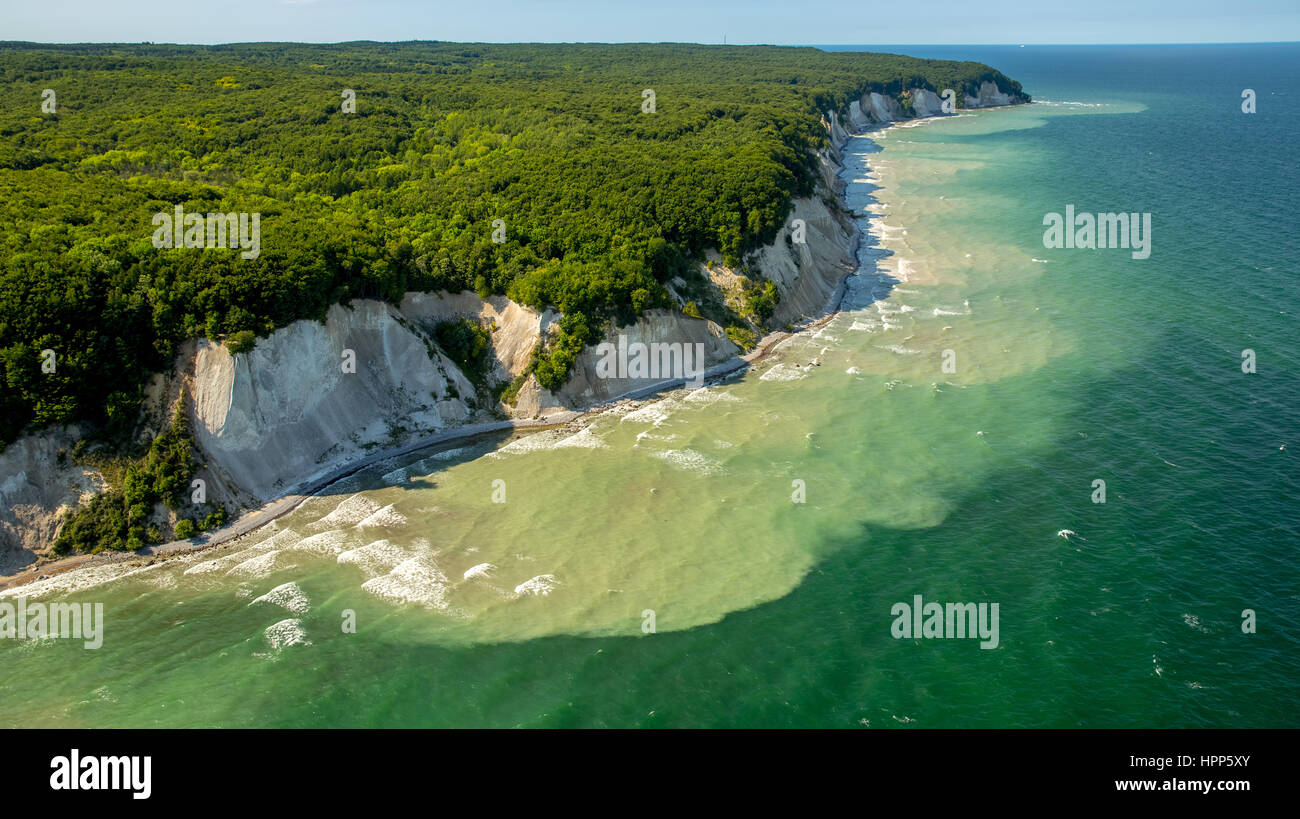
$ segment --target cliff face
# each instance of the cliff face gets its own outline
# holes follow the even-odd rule
[[[942,97],[934,91],[920,88],[912,88],[905,92],[905,97],[911,101],[912,114],[908,113],[900,99],[874,92],[868,93],[850,103],[849,118],[855,128],[862,129],[875,125],[889,123],[916,117],[944,116]],[[1004,106],[1022,103],[1028,100],[1021,95],[1002,91],[993,81],[982,82],[976,95],[962,94],[960,109],[973,109]]]
[[[559,316],[553,311],[540,313],[499,296],[484,300],[468,293],[408,293],[399,306],[363,300],[331,308],[325,322],[298,321],[259,340],[251,352],[233,356],[223,345],[203,339],[184,348],[174,370],[149,387],[155,415],[187,387],[187,404],[212,498],[240,507],[267,501],[370,455],[438,431],[501,417],[530,418],[570,409],[583,409],[665,382],[665,372],[646,378],[603,378],[596,370],[601,356],[593,345],[580,356],[566,385],[555,394],[542,389],[532,375],[524,383],[513,406],[493,405],[436,345],[433,329],[442,321],[469,317],[491,328],[492,362],[486,377],[488,387],[512,381],[527,369],[534,351]],[[814,196],[796,200],[786,224],[773,242],[751,257],[750,262],[781,294],[769,327],[797,324],[834,310],[841,283],[855,269],[857,232],[850,213],[837,206],[843,187],[839,151],[854,131],[909,118],[902,100],[871,92],[824,119],[830,144],[817,153],[819,179]],[[24,436],[0,454],[0,575],[17,570],[54,541],[63,510],[104,490],[103,477],[93,470],[58,462],[57,454],[77,441],[77,429]],[[740,351],[717,324],[672,310],[651,310],[630,326],[606,328],[606,342],[701,345],[706,369],[734,361]],[[963,98],[966,109],[1011,104],[1020,101],[986,81],[976,95]],[[932,90],[912,89],[905,96],[917,116],[942,115],[942,99]],[[794,220],[804,221],[804,242],[794,241]]]
[[[1027,101],[1022,97],[1002,92],[993,82],[986,81],[981,84],[977,96],[965,95],[965,108],[977,108],[1003,106],[1021,103]]]
[[[70,453],[81,434],[78,427],[47,430],[39,435],[27,435],[12,443],[0,455],[0,575],[10,574],[35,561],[38,552],[48,547],[57,535],[63,513],[106,489],[107,485],[99,471],[72,464],[70,458],[60,459],[59,452]]]
[[[836,305],[827,302],[838,290],[840,283],[857,268],[855,258],[857,235],[851,216],[845,211],[831,208],[822,199],[800,199],[795,201],[793,212],[774,243],[763,248],[757,255],[755,264],[767,279],[775,283],[782,296],[769,324],[778,327],[810,320],[834,309]],[[793,241],[790,226],[794,220],[802,220],[805,226],[803,243]]]
[[[222,345],[202,340],[195,355],[192,410],[194,433],[209,465],[260,501],[270,499],[302,481],[320,477],[343,462],[403,437],[403,430],[426,431],[466,422],[476,413],[471,401],[475,389],[462,373],[420,333],[403,325],[397,312],[381,302],[359,301],[349,307],[333,306],[324,325],[308,321],[295,322],[264,339],[249,353],[232,356]]]
[[[625,394],[653,386],[679,375],[691,375],[730,360],[740,353],[739,348],[728,339],[721,327],[710,321],[691,318],[677,311],[658,309],[645,312],[633,325],[609,330],[603,340],[618,347],[620,335],[628,345],[675,344],[691,345],[692,355],[697,350],[703,351],[703,362],[691,359],[691,373],[661,372],[649,378],[603,378],[598,374],[597,365],[601,356],[595,346],[588,348],[579,358],[567,383],[556,396],[539,390],[538,407],[545,407],[548,403],[578,409],[605,402]]]

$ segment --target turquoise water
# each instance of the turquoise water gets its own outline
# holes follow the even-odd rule
[[[1297,467],[1300,439],[1297,250],[1289,235],[1297,202],[1293,136],[1300,127],[1300,50],[1298,46],[916,49],[917,56],[982,59],[1021,81],[1040,104],[891,129],[847,146],[845,178],[868,238],[842,314],[818,332],[795,338],[740,380],[594,418],[589,426],[404,459],[345,483],[241,543],[104,582],[114,571],[63,576],[43,597],[105,603],[104,648],[54,641],[0,644],[0,724],[28,726],[810,726],[843,727],[1295,726],[1300,708]],[[1151,212],[1152,256],[1139,260],[1120,250],[1051,250],[1042,245],[1044,213],[1077,210]],[[934,602],[998,602],[999,647],[982,651],[974,640],[894,639],[891,607],[918,594]],[[1241,89],[1258,91],[1258,114],[1240,113]],[[1242,633],[1242,610],[1256,611],[1258,633]],[[1245,348],[1256,351],[1258,373],[1241,372]],[[1094,479],[1106,481],[1106,503],[1092,503]],[[342,630],[343,611],[355,612],[355,634]],[[656,634],[643,633],[647,610],[654,610]]]

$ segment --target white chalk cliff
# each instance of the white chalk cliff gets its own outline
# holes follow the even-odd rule
[[[106,482],[97,470],[72,464],[69,458],[59,458],[59,452],[70,453],[81,434],[77,426],[69,426],[26,435],[11,443],[0,455],[0,575],[10,574],[35,561],[38,552],[49,546],[57,535],[63,513],[106,489]]]
[[[435,343],[432,330],[440,321],[468,317],[491,328],[493,364],[488,385],[508,384],[528,368],[533,352],[559,316],[553,310],[540,313],[499,296],[484,300],[468,293],[408,293],[399,306],[364,300],[331,307],[325,322],[297,321],[259,340],[252,351],[234,356],[221,344],[205,340],[189,345],[176,364],[175,378],[186,385],[194,434],[217,497],[240,505],[266,501],[332,473],[364,457],[441,430],[510,416],[523,419],[568,409],[583,409],[656,384],[664,379],[598,379],[595,347],[588,348],[577,362],[566,385],[553,395],[529,376],[513,406],[493,406]],[[830,144],[816,154],[820,176],[814,196],[798,199],[776,239],[753,256],[750,264],[781,293],[770,327],[796,324],[828,313],[845,277],[855,269],[857,230],[849,213],[840,206],[839,151],[853,131],[908,118],[903,102],[873,91],[824,117]],[[103,479],[92,470],[56,463],[57,450],[71,447],[65,432],[28,434],[0,454],[0,575],[14,570],[55,539],[60,511],[104,489]],[[629,342],[702,344],[708,368],[734,360],[740,351],[717,324],[672,310],[651,310],[627,327],[606,327],[605,341],[624,335]],[[1013,104],[1020,100],[985,81],[975,95],[963,95],[963,108]],[[905,93],[916,116],[942,115],[942,100],[935,91],[917,88]],[[805,242],[793,242],[792,225],[797,218],[805,224]]]

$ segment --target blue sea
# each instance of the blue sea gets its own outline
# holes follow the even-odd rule
[[[844,178],[864,241],[842,314],[724,386],[677,392],[572,429],[412,456],[337,487],[241,543],[143,569],[69,573],[25,593],[103,603],[112,616],[97,652],[59,641],[0,645],[0,723],[27,726],[1037,727],[1297,727],[1300,715],[1300,253],[1293,236],[1299,204],[1300,44],[1196,46],[836,46],[987,63],[1022,83],[1035,104],[907,124],[855,138],[844,148]],[[1150,257],[1136,259],[1128,250],[1045,247],[1044,216],[1074,212],[1150,214]],[[997,605],[996,641],[956,637],[944,623],[915,631],[909,609],[924,603]],[[486,487],[508,479],[510,503],[493,505]]]

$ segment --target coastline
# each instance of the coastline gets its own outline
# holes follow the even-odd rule
[[[344,465],[305,486],[293,488],[279,498],[243,512],[238,518],[222,527],[190,540],[176,541],[146,547],[134,552],[103,552],[85,555],[73,555],[34,563],[22,571],[0,578],[0,592],[50,578],[78,568],[131,562],[143,566],[164,559],[213,549],[239,539],[288,514],[333,484],[363,470],[389,460],[502,432],[529,434],[565,426],[599,414],[625,402],[644,400],[685,386],[685,379],[678,378],[632,390],[584,409],[560,412],[533,419],[511,419],[448,429]],[[703,376],[703,387],[714,386],[739,374],[773,354],[781,344],[799,334],[818,329],[837,317],[847,281],[856,271],[845,274],[828,303],[828,312],[792,331],[774,331],[761,338],[753,350],[708,369]]]
[[[189,540],[168,542],[132,552],[103,552],[87,555],[75,555],[37,562],[14,574],[0,577],[0,593],[77,569],[121,563],[143,566],[162,560],[208,550],[230,543],[290,513],[334,483],[380,463],[422,451],[498,433],[529,434],[568,425],[599,414],[628,401],[639,401],[686,386],[686,378],[675,378],[632,390],[582,409],[556,412],[536,418],[502,420],[446,429],[342,465],[307,484],[295,486],[276,499],[244,511],[239,517],[221,528]],[[787,329],[773,331],[760,338],[752,350],[706,369],[702,379],[704,387],[713,386],[740,374],[775,353],[783,343],[799,335],[822,328],[840,314],[849,278],[861,272],[860,265],[840,276],[818,316]],[[836,139],[833,129],[830,136],[836,153],[852,138],[866,135],[929,116],[857,127],[842,140]],[[839,205],[847,207],[842,165],[836,172],[835,196]],[[856,261],[862,238],[862,231],[853,230],[851,251]]]

